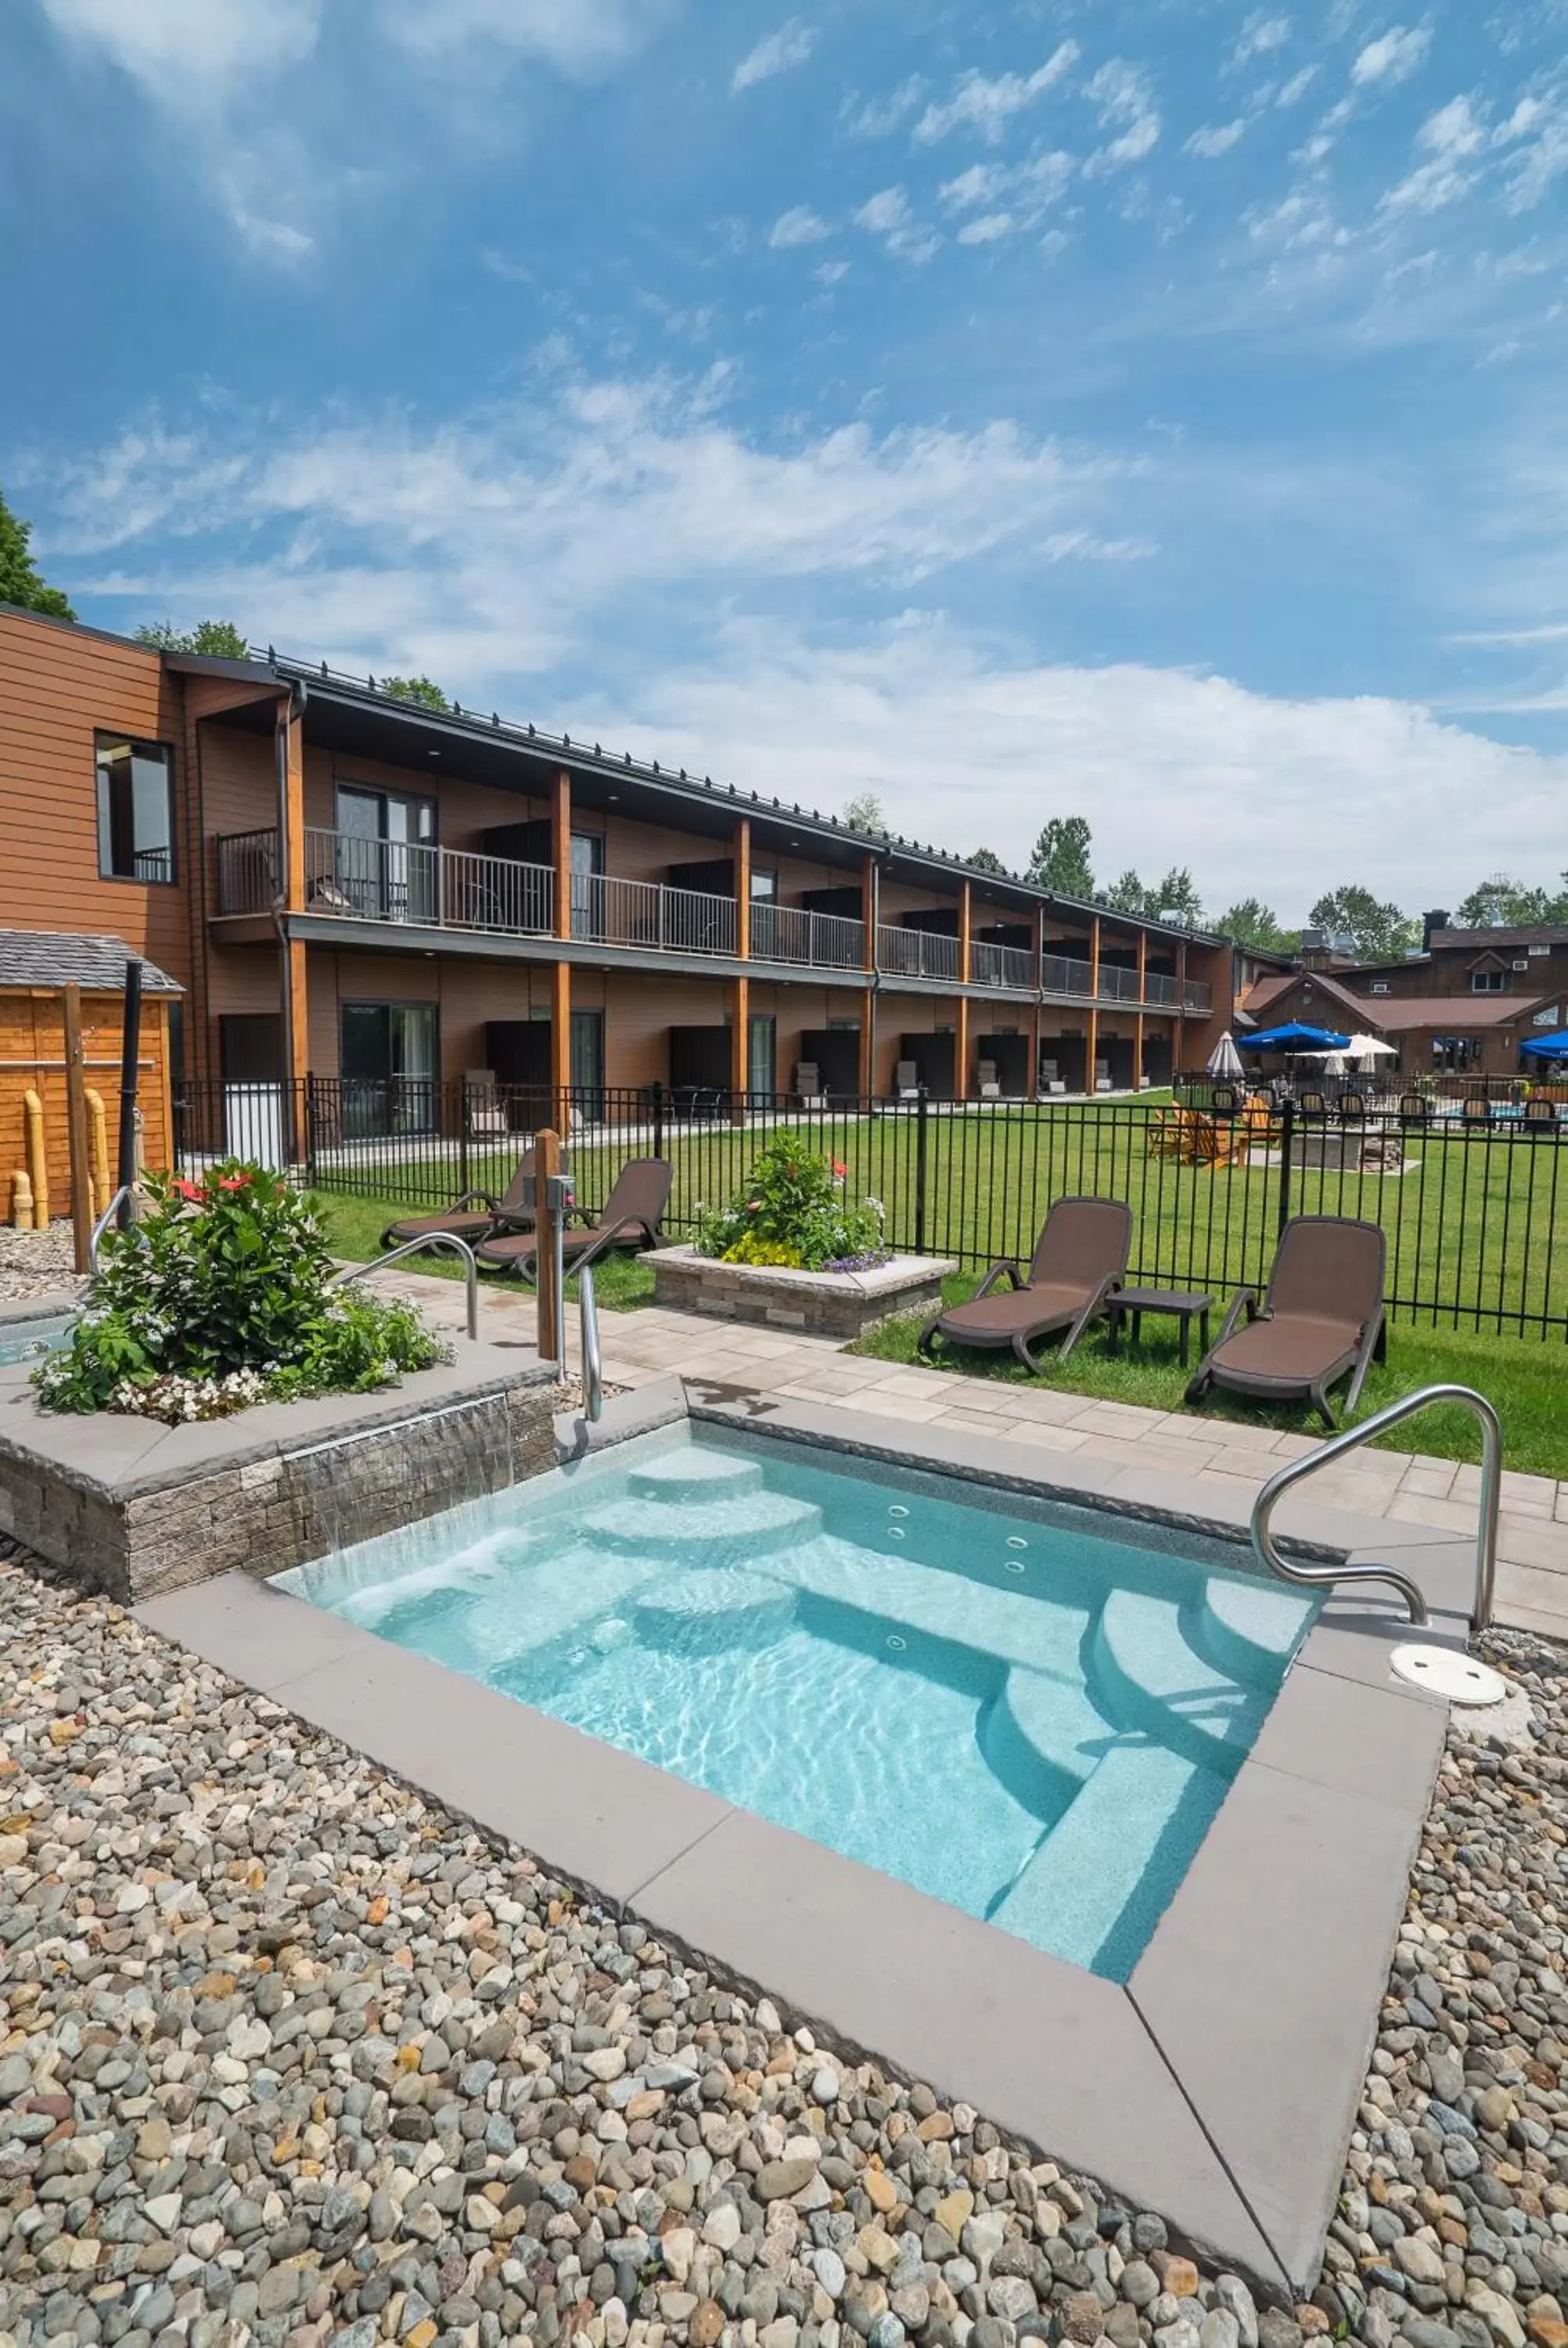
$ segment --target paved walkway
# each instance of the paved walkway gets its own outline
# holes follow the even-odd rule
[[[846,1354],[834,1341],[719,1322],[660,1308],[600,1314],[605,1376],[619,1386],[632,1386],[671,1374],[900,1420],[929,1423],[1134,1468],[1165,1468],[1235,1495],[1255,1490],[1286,1459],[1316,1449],[1318,1438],[1189,1412],[1170,1413],[1080,1395]],[[1511,1624],[1568,1640],[1568,1482],[1504,1469],[1497,1616]],[[1369,1517],[1473,1536],[1479,1496],[1478,1468],[1417,1454],[1367,1447],[1312,1479],[1312,1498]],[[404,1276],[401,1269],[378,1277],[417,1300],[433,1319],[454,1328],[462,1323],[463,1290],[454,1282],[425,1274]],[[481,1303],[483,1331],[532,1344],[535,1313],[532,1297],[486,1291]],[[575,1362],[576,1312],[569,1315]]]

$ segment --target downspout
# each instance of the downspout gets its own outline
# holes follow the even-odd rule
[[[293,1066],[294,1003],[288,935],[285,926],[289,862],[287,764],[289,726],[295,717],[302,719],[309,695],[302,679],[292,681],[276,735],[278,812],[277,817],[278,859],[277,876],[279,887],[273,900],[272,917],[280,945],[283,1011],[283,1083],[287,1086]]]

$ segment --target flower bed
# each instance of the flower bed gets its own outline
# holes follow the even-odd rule
[[[259,1402],[374,1391],[451,1357],[447,1348],[410,1307],[331,1284],[335,1266],[310,1204],[274,1173],[231,1160],[214,1169],[204,1187],[181,1179],[154,1179],[149,1210],[127,1231],[106,1236],[99,1266],[68,1343],[39,1366],[32,1378],[44,1409],[83,1414],[107,1410],[173,1424],[224,1416]]]
[[[854,1204],[845,1196],[845,1165],[812,1148],[802,1136],[787,1131],[774,1136],[754,1161],[744,1185],[726,1207],[697,1206],[697,1254],[729,1264],[830,1273],[863,1272],[888,1262],[891,1254],[884,1241],[884,1210],[880,1201],[869,1196]]]

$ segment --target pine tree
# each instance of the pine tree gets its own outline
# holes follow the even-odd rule
[[[77,617],[65,593],[45,583],[28,552],[32,526],[13,514],[0,491],[0,602],[73,622]]]

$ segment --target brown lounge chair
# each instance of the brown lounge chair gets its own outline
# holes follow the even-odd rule
[[[1026,1280],[1010,1259],[991,1266],[972,1299],[933,1316],[921,1333],[917,1350],[934,1359],[934,1342],[939,1335],[948,1344],[984,1348],[1009,1347],[1031,1373],[1040,1366],[1030,1348],[1040,1339],[1059,1330],[1065,1332],[1059,1356],[1065,1357],[1122,1282],[1129,1258],[1133,1220],[1125,1202],[1084,1196],[1060,1199],[1051,1207],[1038,1240]],[[998,1286],[1005,1278],[1013,1283],[1009,1292]]]
[[[634,1251],[657,1245],[672,1181],[672,1166],[666,1159],[647,1158],[630,1159],[623,1166],[599,1216],[581,1229],[566,1228],[563,1242],[567,1265],[575,1270],[613,1248],[630,1248]],[[515,1270],[531,1285],[537,1275],[537,1232],[499,1233],[480,1242],[475,1250],[480,1262],[497,1270]]]
[[[1330,1216],[1300,1216],[1288,1222],[1281,1237],[1262,1304],[1254,1290],[1244,1290],[1234,1299],[1216,1343],[1193,1376],[1185,1400],[1196,1405],[1214,1384],[1262,1402],[1307,1401],[1331,1430],[1336,1425],[1327,1391],[1348,1375],[1351,1378],[1345,1406],[1354,1410],[1370,1362],[1387,1352],[1384,1297],[1386,1243],[1382,1229],[1365,1220]]]
[[[389,1248],[415,1240],[443,1233],[460,1238],[473,1247],[498,1229],[518,1230],[532,1226],[535,1211],[524,1202],[525,1185],[535,1172],[535,1152],[532,1145],[521,1155],[506,1190],[499,1199],[482,1189],[469,1189],[439,1213],[405,1219],[389,1225],[381,1234],[381,1247]]]

